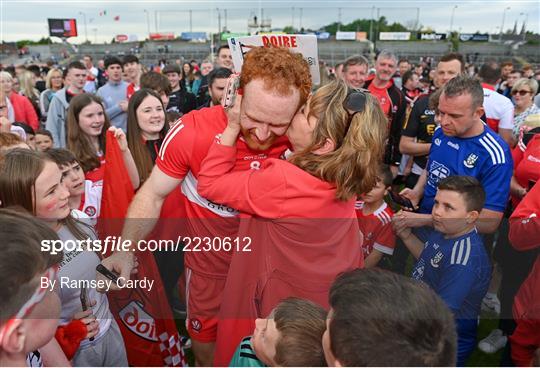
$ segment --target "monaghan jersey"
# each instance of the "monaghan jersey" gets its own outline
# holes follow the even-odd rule
[[[456,329],[458,337],[457,356],[457,366],[463,366],[476,346],[478,320],[480,313],[482,300],[487,291],[491,276],[491,265],[481,237],[475,228],[467,234],[454,238],[446,239],[443,234],[433,230],[429,234],[423,250],[412,272],[412,277],[425,283],[435,291],[453,312],[456,322]]]
[[[491,129],[498,133],[499,128],[512,130],[514,127],[514,107],[510,99],[496,92],[492,86],[486,84],[482,84],[484,95],[484,100],[483,105],[485,112],[486,122]]]
[[[185,231],[182,236],[219,238],[236,236],[239,224],[238,217],[239,212],[235,209],[209,200],[200,195],[197,189],[198,177],[201,165],[216,137],[221,134],[227,125],[227,117],[222,105],[195,111],[183,116],[169,132],[162,143],[156,162],[157,167],[168,176],[182,180],[181,187],[180,204],[181,215],[185,220]],[[232,171],[258,170],[267,158],[278,158],[288,147],[288,142],[285,136],[277,139],[272,147],[264,151],[252,151],[241,137],[238,141],[237,145],[236,165]],[[231,252],[219,251],[211,252],[185,252],[185,265],[196,272],[216,277],[226,277],[231,256]]]
[[[395,247],[395,236],[392,229],[391,221],[394,214],[385,201],[376,211],[368,215],[364,215],[363,210],[364,202],[360,201],[356,201],[355,206],[360,231],[363,235],[363,242],[362,246],[364,257],[364,259],[375,249],[384,254],[392,255]]]
[[[413,268],[412,277],[417,280],[423,281],[433,289],[445,302],[452,311],[457,319],[476,320],[480,313],[481,302],[487,291],[491,276],[491,265],[482,240],[476,229],[457,238],[446,239],[443,234],[433,230],[429,235],[419,259]]]
[[[484,208],[495,211],[504,212],[509,196],[510,181],[513,173],[513,165],[510,150],[505,141],[488,127],[484,125],[484,131],[480,135],[469,138],[448,137],[444,134],[442,129],[438,128],[435,131],[426,168],[427,172],[427,182],[425,186],[423,198],[420,207],[420,213],[431,213],[439,181],[449,176],[462,175],[475,177],[482,185],[486,193],[486,200]]]

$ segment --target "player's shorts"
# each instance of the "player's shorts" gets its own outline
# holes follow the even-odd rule
[[[226,278],[213,278],[193,272],[190,268],[186,268],[186,298],[187,310],[186,327],[191,339],[204,343],[208,343],[216,341],[217,333],[218,315],[226,282]]]

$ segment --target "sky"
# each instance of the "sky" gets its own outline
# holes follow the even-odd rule
[[[221,14],[221,25],[233,32],[247,32],[248,19],[256,15],[271,20],[272,28],[281,28],[292,25],[297,28],[302,27],[316,29],[341,19],[341,23],[346,24],[356,19],[376,17],[377,12],[391,23],[396,21],[411,27],[417,20],[423,26],[443,33],[452,30],[468,33],[479,31],[483,33],[498,33],[504,21],[504,30],[511,29],[518,20],[518,32],[526,19],[526,30],[540,33],[539,0],[441,1],[413,1],[395,0],[391,1],[273,0],[188,1],[176,0],[122,0],[118,1],[84,0],[54,1],[32,0],[0,0],[0,41],[15,41],[23,39],[37,40],[48,35],[47,18],[76,18],[79,36],[67,40],[73,43],[81,43],[87,39],[94,43],[109,42],[117,34],[135,35],[139,40],[145,39],[149,32],[172,32],[178,36],[182,32],[218,32],[218,14]]]

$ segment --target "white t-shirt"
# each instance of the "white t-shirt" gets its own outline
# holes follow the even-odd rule
[[[496,132],[500,129],[513,129],[514,125],[514,107],[511,100],[484,85],[483,92],[484,90],[484,101],[483,106],[485,111],[486,121],[487,125]]]
[[[64,257],[60,265],[58,275],[58,279],[61,283],[63,277],[68,278],[66,280],[73,282],[77,280],[95,280],[96,276],[96,266],[100,263],[100,259],[95,252],[86,250],[79,251],[75,249],[64,251]],[[80,299],[81,291],[80,287],[70,287],[60,284],[59,291],[59,295],[62,305],[60,317],[60,325],[69,323],[75,314],[83,310]],[[92,308],[99,324],[99,332],[95,339],[97,340],[106,333],[111,323],[113,317],[109,309],[109,305],[108,300],[105,294],[97,292],[95,288],[87,288],[87,299],[89,304],[93,299],[97,302]],[[63,242],[76,239],[66,226],[62,226],[57,233],[59,237]],[[89,238],[93,239],[97,238],[92,228],[81,223],[79,227],[83,232],[87,233]],[[83,213],[73,209],[72,214],[81,222],[87,221],[88,217]],[[81,347],[91,343],[87,338],[81,342]]]
[[[84,197],[81,204],[80,210],[93,219],[97,219],[99,217],[103,186],[103,180],[98,181],[94,182],[89,180],[85,180],[85,188]]]

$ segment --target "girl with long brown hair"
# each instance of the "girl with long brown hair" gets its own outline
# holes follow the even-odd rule
[[[126,137],[122,130],[111,126],[102,102],[100,98],[91,94],[82,94],[72,98],[67,114],[67,148],[73,153],[81,165],[85,173],[86,179],[95,182],[103,180],[104,168],[106,157],[104,156],[107,130],[112,130],[117,140],[123,155],[124,162],[130,177],[130,179],[135,189],[139,187],[139,179],[136,166],[128,146]]]
[[[136,165],[141,184],[149,177],[155,162],[158,153],[169,126],[166,122],[165,110],[159,95],[155,92],[149,89],[143,88],[135,93],[130,99],[128,107],[127,138],[128,145]]]
[[[295,115],[286,133],[294,152],[285,160],[270,158],[246,171],[232,171],[236,162],[236,140],[241,130],[237,110],[241,102],[239,95],[229,115],[228,125],[219,139],[210,149],[198,177],[198,193],[219,205],[228,206],[247,215],[240,226],[238,236],[232,243],[234,249],[221,308],[217,343],[223,351],[231,353],[242,337],[253,331],[253,321],[268,314],[282,298],[293,296],[309,299],[323,306],[328,306],[328,289],[338,273],[363,266],[360,235],[355,213],[356,195],[370,191],[376,182],[386,136],[387,122],[376,98],[363,91],[351,90],[341,81],[322,86]],[[232,245],[223,243],[228,249]]]
[[[96,282],[96,267],[100,262],[98,255],[92,250],[84,246],[72,247],[67,244],[75,244],[79,241],[96,240],[92,227],[84,223],[84,214],[78,211],[71,211],[68,204],[69,193],[62,181],[62,173],[56,163],[42,153],[24,149],[15,149],[5,154],[0,163],[0,207],[5,208],[13,206],[21,207],[44,222],[56,231],[63,247],[63,257],[58,274],[58,280],[69,280],[69,286],[61,283],[57,289],[62,305],[60,323],[65,324],[74,319],[80,319],[86,326],[88,332],[73,359],[73,366],[128,366],[123,340],[118,327],[109,309],[109,304],[105,295],[97,292],[95,288],[79,286],[87,284],[91,285]],[[42,244],[42,251],[52,251],[52,246],[43,239]],[[83,305],[83,295],[87,302]]]

